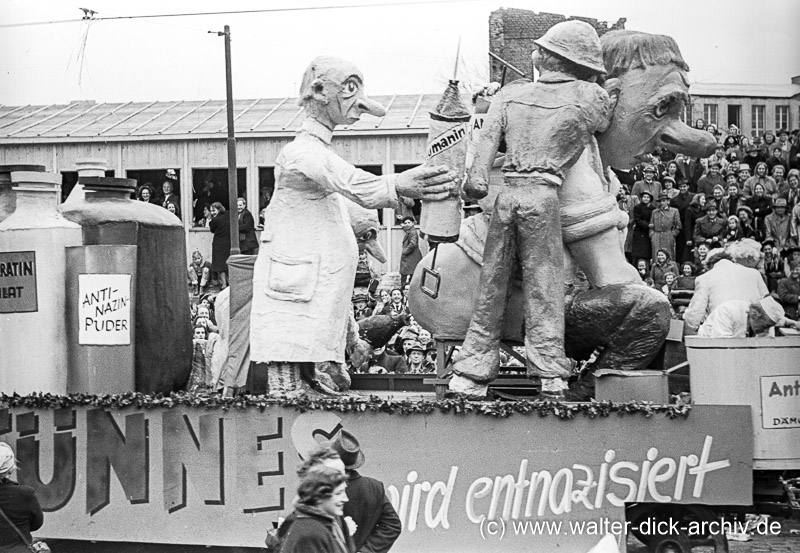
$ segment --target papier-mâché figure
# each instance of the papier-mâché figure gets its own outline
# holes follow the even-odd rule
[[[382,117],[385,109],[364,94],[362,73],[351,63],[334,57],[319,57],[312,62],[303,75],[299,102],[306,110],[306,117],[296,138],[282,150],[275,163],[276,188],[266,214],[260,249],[254,271],[250,337],[252,361],[269,363],[268,374],[270,393],[305,391],[317,385],[313,363],[331,361],[343,364],[346,344],[352,345],[358,336],[352,326],[350,304],[358,255],[358,250],[345,203],[349,199],[366,208],[397,207],[398,195],[435,200],[444,198],[453,190],[457,176],[443,167],[419,167],[400,174],[377,176],[358,169],[337,155],[330,146],[335,125],[355,123],[364,112]]]
[[[555,397],[562,397],[570,371],[564,353],[564,263],[558,191],[569,169],[588,149],[597,150],[594,134],[607,128],[611,109],[608,94],[594,82],[604,71],[600,42],[595,30],[584,21],[566,21],[553,26],[536,44],[533,61],[540,73],[539,81],[510,85],[495,96],[482,131],[475,160],[465,188],[468,195],[477,198],[487,196],[490,170],[502,139],[506,145],[502,186],[495,201],[483,255],[480,291],[462,349],[455,361],[450,391],[480,395],[499,365],[499,345],[510,283],[517,265],[521,266],[525,322],[525,347],[528,372],[542,378],[543,394]]]
[[[592,166],[600,162],[584,154],[570,169],[559,193],[568,283],[573,280],[577,268],[584,272],[591,287],[585,292],[569,286],[565,310],[565,352],[572,359],[587,359],[594,352],[599,352],[593,367],[632,370],[646,368],[664,343],[669,327],[669,306],[664,295],[643,285],[635,270],[625,260],[618,229],[626,228],[627,216],[616,207],[614,181],[601,178]],[[688,69],[674,40],[670,37],[632,31],[611,31],[602,36],[601,41],[607,74],[603,86],[608,91],[614,110],[609,128],[597,137],[603,167],[629,170],[658,146],[693,157],[705,157],[714,152],[714,137],[703,129],[692,129],[680,120],[680,113],[688,98]],[[436,267],[442,278],[439,298],[427,297],[419,288],[420,275],[415,275],[410,292],[410,303],[415,319],[441,339],[456,340],[464,337],[477,293],[482,255],[488,225],[484,214],[465,220],[458,245],[440,245]],[[522,290],[512,285],[506,316],[501,329],[501,338],[515,342],[522,339]],[[493,180],[488,197],[479,202],[486,213],[491,210],[490,200],[500,185]],[[420,265],[430,266],[430,254]]]

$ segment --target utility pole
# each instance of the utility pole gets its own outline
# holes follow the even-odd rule
[[[234,127],[232,82],[231,52],[230,31],[229,26],[225,24],[223,32],[217,34],[224,37],[226,80],[227,140],[229,216],[231,247],[230,252],[231,256],[240,254],[238,215],[237,207],[238,187],[237,173],[236,146]]]
[[[228,177],[229,220],[230,238],[230,257],[240,254],[239,230],[237,205],[238,187],[236,153],[236,143],[234,129],[231,56],[230,35],[230,27],[225,24],[223,32],[216,34],[224,36],[226,79],[227,138]],[[228,269],[230,295],[228,303],[231,307],[239,302],[233,296],[241,292],[241,288],[230,283],[231,273]],[[235,390],[227,383],[223,390],[223,397],[231,397]],[[229,366],[233,361],[229,355],[223,368],[223,374],[229,371]],[[234,309],[230,307],[229,320],[230,327],[234,327]]]

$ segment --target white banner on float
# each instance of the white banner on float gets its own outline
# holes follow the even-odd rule
[[[78,297],[79,345],[129,345],[131,341],[131,274],[79,274],[78,279]]]
[[[266,530],[290,513],[299,482],[295,471],[301,460],[323,440],[334,439],[344,429],[356,436],[366,457],[362,474],[381,480],[404,528],[391,553],[430,551],[480,553],[516,551],[587,552],[607,532],[622,536],[626,531],[625,507],[627,503],[729,505],[749,505],[752,501],[752,439],[750,406],[695,405],[687,418],[670,419],[662,415],[627,414],[593,418],[577,414],[573,419],[518,415],[508,418],[438,412],[405,415],[376,412],[306,411],[267,405],[263,408],[228,409],[196,406],[102,408],[53,405],[52,409],[0,408],[0,436],[14,449],[20,466],[19,483],[33,488],[46,514],[40,536],[64,539],[263,547]]]
[[[762,429],[779,429],[800,428],[800,379],[800,375],[781,375],[779,376],[764,376],[760,377],[761,387],[762,421]]]

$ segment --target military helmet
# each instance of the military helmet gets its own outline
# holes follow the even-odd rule
[[[572,20],[559,23],[550,28],[541,38],[534,40],[535,44],[576,64],[590,69],[599,73],[605,73],[601,45],[596,31],[592,26],[585,22],[577,20]]]

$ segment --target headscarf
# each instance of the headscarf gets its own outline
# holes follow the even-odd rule
[[[11,448],[6,442],[0,442],[0,477],[6,476],[13,472],[16,467],[16,462],[13,450]]]

